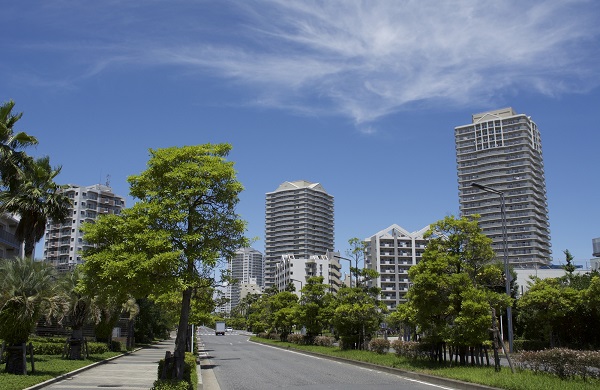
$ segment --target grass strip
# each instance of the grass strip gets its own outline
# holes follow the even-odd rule
[[[594,380],[583,381],[582,379],[564,380],[548,374],[536,373],[525,370],[518,370],[514,375],[508,367],[502,367],[501,372],[495,372],[494,367],[483,367],[442,365],[426,360],[413,360],[396,356],[390,353],[381,355],[369,351],[351,350],[342,350],[336,347],[326,347],[310,345],[300,345],[255,337],[251,337],[252,341],[298,350],[317,353],[340,358],[369,363],[414,372],[489,386],[509,390],[600,390],[600,381]]]
[[[35,355],[35,373],[30,373],[31,366],[28,360],[28,375],[17,375],[0,372],[0,390],[21,390],[61,375],[89,365],[121,354],[123,352],[104,352],[106,353],[91,355],[87,360],[69,360],[63,359],[58,355]]]

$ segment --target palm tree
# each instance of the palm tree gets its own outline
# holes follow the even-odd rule
[[[66,325],[71,328],[71,336],[69,341],[70,345],[68,359],[82,359],[83,333],[83,328],[86,322],[99,322],[100,318],[100,312],[93,297],[83,292],[79,285],[83,277],[83,273],[78,266],[71,272],[65,273],[59,280],[59,288],[68,305],[68,310],[66,313]]]
[[[23,178],[16,188],[0,193],[0,212],[6,212],[18,214],[21,218],[16,228],[15,235],[18,240],[25,243],[24,253],[26,257],[31,257],[36,243],[40,241],[44,234],[48,218],[56,222],[63,222],[70,215],[71,201],[67,196],[60,192],[61,187],[54,182],[54,178],[60,173],[61,167],[52,168],[48,156],[27,162],[23,174]]]
[[[15,134],[13,128],[16,122],[22,117],[22,113],[14,114],[11,112],[15,104],[12,100],[0,105],[0,178],[2,185],[10,189],[14,188],[18,183],[22,175],[23,166],[30,157],[25,154],[21,149],[29,146],[36,145],[38,142],[36,138],[25,133],[21,132]]]
[[[6,366],[6,372],[14,374],[24,374],[26,363],[23,359],[23,353],[15,348],[26,344],[30,335],[39,319],[44,315],[48,320],[53,316],[58,316],[60,322],[60,315],[65,309],[63,296],[58,292],[54,277],[54,268],[42,262],[36,262],[30,258],[17,258],[13,259],[0,259],[0,308],[0,337],[9,345]]]

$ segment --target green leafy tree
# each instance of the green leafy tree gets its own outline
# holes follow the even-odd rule
[[[29,257],[33,255],[35,244],[40,241],[44,234],[47,221],[51,219],[56,222],[64,222],[69,215],[71,204],[70,199],[60,191],[60,186],[53,181],[60,172],[60,167],[51,168],[49,157],[43,157],[27,163],[24,169],[21,181],[9,191],[0,192],[0,212],[8,212],[20,215],[20,219],[15,232],[15,237],[24,244],[25,257]]]
[[[12,112],[15,104],[12,100],[0,105],[0,178],[1,184],[10,190],[14,190],[18,186],[23,174],[23,167],[32,159],[24,153],[23,149],[27,147],[37,145],[38,141],[35,137],[31,136],[24,132],[15,133],[14,127],[18,120],[22,118],[22,113],[16,114]]]
[[[495,254],[491,246],[491,240],[482,233],[477,221],[477,217],[463,217],[459,219],[450,216],[433,224],[425,235],[429,242],[423,254],[421,262],[409,270],[409,276],[413,284],[407,295],[408,302],[398,310],[399,314],[406,322],[415,326],[426,341],[432,345],[432,356],[442,359],[442,346],[448,342],[456,348],[465,351],[467,347],[481,345],[489,340],[489,329],[491,325],[491,307],[498,309],[505,308],[511,301],[499,288],[504,277],[492,264]],[[461,353],[461,362],[464,362],[464,353]]]
[[[61,321],[61,316],[67,309],[64,299],[54,279],[55,275],[53,268],[42,262],[36,262],[30,258],[16,258],[14,259],[0,259],[0,319],[0,337],[10,346],[20,346],[25,344],[39,319],[44,316],[49,320],[55,316]],[[23,374],[26,363],[23,359],[23,352],[9,349],[6,362],[6,372],[13,374]]]
[[[150,159],[146,170],[139,175],[129,177],[130,193],[139,200],[124,216],[115,229],[120,230],[131,227],[132,231],[113,243],[108,242],[96,251],[91,251],[86,259],[86,264],[91,261],[103,280],[136,290],[136,296],[141,292],[151,292],[157,296],[171,290],[178,291],[181,295],[178,331],[175,350],[177,377],[182,379],[184,355],[190,336],[187,332],[193,300],[199,290],[205,288],[206,270],[214,267],[219,259],[232,257],[236,249],[247,246],[247,240],[244,236],[245,224],[235,211],[243,186],[237,181],[233,163],[226,160],[231,148],[228,144],[189,146],[150,150]],[[101,229],[90,228],[85,238],[90,243],[92,239],[103,241],[99,231],[114,229],[109,224]],[[101,258],[112,263],[116,267],[107,267],[99,263]],[[109,232],[109,238],[116,236]]]
[[[346,251],[346,255],[354,262],[354,267],[350,266],[350,274],[354,275],[355,285],[358,285],[360,276],[358,275],[360,271],[359,264],[362,260],[364,262],[364,254],[366,245],[364,241],[356,237],[348,239],[348,243],[351,248]],[[363,267],[364,269],[364,263]]]
[[[335,331],[339,336],[342,342],[340,346],[344,349],[366,349],[372,334],[378,330],[385,314],[386,308],[384,304],[377,299],[378,294],[374,294],[370,291],[359,287],[352,288],[346,287],[342,287],[338,292],[335,298],[331,303],[330,309],[333,313],[332,322]]]
[[[331,296],[327,291],[330,287],[323,283],[324,278],[321,276],[309,277],[302,289],[302,296],[300,304],[298,308],[298,323],[306,327],[306,336],[310,342],[314,337],[322,333],[323,329],[330,325],[331,311],[328,304]]]

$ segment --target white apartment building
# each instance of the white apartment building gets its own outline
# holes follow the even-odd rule
[[[334,249],[334,198],[325,191],[321,184],[302,180],[291,182],[284,182],[275,191],[266,194],[265,249],[265,288],[275,285],[275,275],[277,266],[283,255],[293,255],[297,258],[306,259],[313,255],[323,255]]]
[[[16,228],[20,220],[17,216],[5,213],[0,215],[0,258],[11,259],[9,258],[22,257],[24,254],[24,244],[18,241],[15,236]]]
[[[507,229],[508,257],[509,262],[518,268],[529,268],[547,265],[551,262],[550,235],[546,190],[540,133],[536,124],[526,114],[517,114],[511,107],[473,115],[471,124],[455,127],[456,154],[460,208],[461,215],[480,214],[480,226],[485,234],[492,239],[495,252],[499,258],[503,258],[503,240],[501,198],[505,198],[505,218]],[[472,186],[473,183],[487,187],[487,191]],[[494,192],[489,192],[490,187]]]
[[[288,284],[292,283],[296,290],[296,295],[301,296],[301,290],[308,278],[315,276],[323,276],[323,284],[329,285],[329,292],[337,293],[342,285],[341,278],[341,266],[338,259],[333,256],[329,257],[326,255],[313,255],[308,258],[304,258],[290,254],[281,256],[280,262],[276,265],[275,280],[275,284],[279,291],[284,291]]]
[[[252,248],[241,248],[235,252],[235,256],[228,260],[228,269],[231,275],[238,283],[227,285],[226,296],[229,300],[226,310],[229,312],[239,304],[240,299],[243,299],[242,291],[245,287],[246,295],[248,291],[256,291],[257,289],[262,292],[261,287],[264,283],[264,257],[262,253]]]
[[[67,271],[82,263],[81,253],[87,246],[83,239],[83,233],[80,227],[86,222],[94,222],[100,215],[109,214],[119,214],[125,206],[125,199],[113,193],[111,188],[105,185],[98,184],[84,187],[76,185],[70,185],[62,191],[72,200],[71,217],[63,223],[56,223],[51,220],[47,222],[44,244],[44,260],[50,263],[60,271]]]
[[[405,295],[409,288],[410,282],[408,275],[408,270],[419,262],[425,249],[427,240],[422,237],[430,228],[427,226],[418,231],[411,233],[398,225],[394,224],[365,239],[365,268],[376,270],[381,275],[370,284],[381,289],[381,301],[391,310],[395,309],[398,305],[406,301]]]

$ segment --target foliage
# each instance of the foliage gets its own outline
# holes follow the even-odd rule
[[[341,347],[345,349],[351,348],[366,349],[370,336],[378,330],[384,316],[385,306],[377,298],[379,292],[375,289],[356,287],[352,288],[344,287],[339,290],[334,300],[331,301],[330,307],[333,313],[332,324],[341,341]]]
[[[24,113],[12,113],[15,103],[11,100],[0,105],[0,186],[12,191],[18,186],[23,175],[23,168],[31,159],[22,149],[31,146],[37,145],[38,141],[35,137],[31,136],[24,132],[15,133],[14,126],[21,118]]]
[[[386,339],[380,338],[374,338],[376,339],[372,339],[369,343],[369,350],[379,354],[384,354],[389,352],[390,345],[390,341]]]
[[[146,170],[139,175],[129,177],[130,194],[140,200],[120,217],[115,217],[108,223],[102,223],[101,227],[88,227],[85,238],[89,242],[97,244],[97,248],[85,254],[86,264],[97,278],[95,286],[108,286],[120,292],[129,291],[136,297],[144,297],[152,294],[155,299],[164,294],[179,293],[179,329],[187,329],[193,299],[213,299],[205,290],[213,283],[207,283],[218,260],[232,257],[236,249],[246,246],[247,242],[244,236],[245,224],[235,211],[243,186],[237,181],[233,163],[225,160],[232,146],[226,144],[206,145],[188,146],[151,150]],[[179,332],[176,341],[175,354],[183,359],[188,337],[186,332]],[[179,360],[178,369],[181,376],[183,361]]]
[[[333,346],[335,340],[333,337],[327,336],[316,336],[313,341],[314,345],[328,347]]]
[[[489,329],[491,325],[491,306],[499,312],[510,304],[510,300],[500,288],[506,277],[500,273],[498,265],[491,263],[495,256],[491,246],[491,239],[485,236],[478,225],[477,216],[457,218],[450,216],[433,224],[425,235],[429,242],[423,254],[421,262],[409,270],[409,277],[414,284],[407,294],[408,302],[398,308],[397,317],[416,328],[425,340],[434,345],[445,343],[461,348],[468,346],[479,346],[489,341]]]
[[[596,324],[600,322],[600,297],[600,276],[593,274],[579,276],[575,275],[558,278],[550,278],[546,279],[532,278],[529,290],[516,302],[519,313],[517,319],[519,324],[523,330],[523,337],[529,340],[549,345],[551,347],[565,347],[585,349],[595,349],[600,347],[600,337],[598,333]]]
[[[15,258],[13,259],[0,259],[0,304],[0,338],[4,339],[8,344],[20,344],[26,342],[35,325],[41,316],[45,315],[48,319],[52,316],[61,314],[66,310],[64,302],[58,292],[54,277],[55,273],[54,269],[45,263],[35,261],[29,258]]]
[[[297,333],[293,333],[288,335],[287,336],[287,341],[291,343],[298,344],[304,344],[305,337],[301,334]]]
[[[561,348],[556,348],[539,351],[533,351],[523,352],[517,355],[517,362],[522,368],[531,370],[536,373],[541,372],[549,373],[557,376],[562,379],[571,379],[579,377],[585,380],[589,378],[596,379],[600,379],[600,351],[580,351]]]
[[[49,157],[44,157],[34,160],[29,159],[23,168],[23,173],[18,183],[12,186],[10,190],[0,192],[0,213],[5,212],[18,214],[20,218],[14,236],[21,242],[25,243],[24,255],[31,258],[36,243],[40,241],[44,234],[47,221],[50,219],[58,223],[65,221],[69,215],[71,204],[71,200],[61,192],[61,187],[53,181],[60,172],[60,167],[51,168]]]
[[[156,339],[165,339],[169,336],[169,332],[174,324],[174,320],[166,315],[166,310],[149,298],[144,298],[136,300],[140,308],[140,313],[134,324],[134,332],[136,341],[140,343],[149,343]]]
[[[318,335],[325,329],[329,327],[331,320],[331,309],[328,303],[333,299],[331,294],[327,292],[329,286],[323,283],[324,278],[321,276],[308,278],[302,289],[302,296],[300,304],[297,308],[297,322],[305,327],[308,340],[311,340]]]
[[[424,348],[424,344],[419,342],[409,341],[404,341],[399,339],[395,340],[391,343],[391,348],[393,348],[396,356],[401,357],[412,359],[422,358],[429,357],[429,352],[427,348]]]
[[[184,364],[183,377],[180,379],[174,378],[172,371],[166,369],[166,380],[157,379],[154,384],[153,389],[157,388],[160,389],[175,389],[184,388],[176,382],[182,382],[186,384],[185,390],[197,390],[198,376],[195,355],[190,352],[186,352],[184,358]],[[158,379],[162,375],[165,359],[160,359],[158,366]],[[176,386],[174,387],[168,387],[170,386]]]

